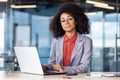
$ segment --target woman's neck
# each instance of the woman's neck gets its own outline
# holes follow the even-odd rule
[[[70,38],[76,34],[76,30],[75,32],[70,33],[72,32],[67,32],[64,34],[68,37],[67,38],[71,39]]]

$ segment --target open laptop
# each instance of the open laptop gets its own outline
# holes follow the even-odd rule
[[[45,75],[58,74],[64,74],[66,73],[62,73],[57,71],[48,71],[44,72],[42,68],[42,67],[39,57],[38,52],[36,48],[37,47],[14,47],[14,50],[19,64],[20,70],[21,72],[35,74]]]

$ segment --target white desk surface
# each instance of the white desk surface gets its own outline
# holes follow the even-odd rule
[[[30,74],[18,72],[14,72],[10,73],[11,72],[7,73],[3,71],[0,71],[0,80],[120,80],[120,77],[104,77],[99,75],[103,74],[104,73],[101,73],[102,72],[98,72],[92,73],[92,76],[87,76],[87,74],[86,73],[82,73],[77,75],[70,76],[66,76],[66,74],[60,75],[43,75],[45,76]],[[110,74],[114,74],[110,72],[106,72],[108,73],[105,73],[104,74]]]

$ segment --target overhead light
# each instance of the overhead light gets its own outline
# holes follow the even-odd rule
[[[17,8],[15,9],[24,8],[36,8],[38,6],[34,5],[15,5],[13,4],[12,3],[11,8]]]
[[[0,2],[7,2],[7,0],[0,0]]]
[[[108,4],[95,1],[93,1],[87,0],[86,3],[98,5],[104,6],[108,6]]]
[[[114,7],[113,6],[109,6],[108,4],[95,1],[87,0],[86,3],[92,4],[97,7],[108,9],[112,9],[113,11]]]
[[[94,6],[102,8],[114,10],[114,7],[110,6],[104,6],[98,5],[94,5]]]

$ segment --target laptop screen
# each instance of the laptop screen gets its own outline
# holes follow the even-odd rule
[[[38,53],[36,47],[14,47],[14,50],[19,64],[21,72],[30,73],[43,75],[44,74],[42,68]]]

